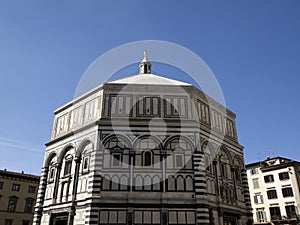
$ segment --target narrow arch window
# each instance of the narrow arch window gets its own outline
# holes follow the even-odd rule
[[[65,163],[64,172],[64,176],[67,176],[71,174],[72,162],[72,158],[70,159],[66,159]]]
[[[234,170],[235,174],[236,181],[239,183],[241,183],[241,174],[239,166],[235,166]]]
[[[49,178],[48,179],[49,183],[50,183],[54,182],[55,174],[55,167],[53,166],[51,166],[49,172]]]
[[[152,153],[149,151],[148,151],[144,153],[144,158],[143,165],[146,166],[151,166],[152,164]]]
[[[175,157],[175,167],[180,168],[182,168],[184,165],[183,159],[183,155],[181,154],[176,154]]]
[[[90,157],[86,156],[84,157],[83,158],[83,163],[82,168],[83,172],[87,172],[89,168],[89,158]]]

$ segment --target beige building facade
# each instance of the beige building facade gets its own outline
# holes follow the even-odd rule
[[[0,224],[7,225],[31,225],[33,220],[34,204],[35,206],[40,177],[28,174],[12,172],[4,170],[0,170]]]
[[[300,200],[299,189],[300,191],[300,179],[299,175],[300,171],[300,163],[283,157],[266,158],[266,160],[246,165],[252,204],[254,220],[254,222],[260,223],[265,222],[272,222],[276,224],[299,224],[300,220],[299,214]]]
[[[96,224],[100,225],[117,224],[139,225],[144,224],[176,224],[245,225],[251,223],[252,217],[249,193],[243,155],[243,148],[238,142],[235,121],[235,114],[218,103],[190,84],[151,74],[151,64],[145,56],[140,65],[140,74],[105,83],[56,110],[51,140],[47,143],[44,162],[35,213],[34,225],[71,225]]]

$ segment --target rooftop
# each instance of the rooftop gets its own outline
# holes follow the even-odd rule
[[[22,179],[30,180],[34,180],[39,181],[40,177],[40,176],[29,174],[27,174],[23,172],[19,173],[20,172],[15,172],[4,170],[0,170],[0,177],[8,177]]]
[[[139,84],[154,85],[160,85],[187,86],[192,86],[191,84],[175,80],[152,74],[139,74],[131,76],[124,78],[123,78],[108,82],[110,84],[136,84],[141,85]]]

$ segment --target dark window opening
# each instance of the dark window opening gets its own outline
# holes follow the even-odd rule
[[[271,190],[267,191],[268,200],[269,199],[276,199],[277,198],[277,194],[276,190]]]
[[[36,191],[36,187],[34,186],[29,186],[28,189],[28,193],[35,193]]]
[[[268,176],[264,176],[264,180],[266,184],[267,183],[274,182],[274,178],[273,175],[266,175]]]
[[[295,218],[297,217],[296,210],[295,206],[293,205],[287,205],[289,206],[285,206],[286,212],[287,217],[290,218]]]
[[[274,220],[281,219],[281,215],[280,208],[278,207],[270,207],[269,210],[270,210],[271,220]]]
[[[121,154],[119,153],[114,153],[112,156],[112,166],[115,167],[119,167],[120,166],[121,158]]]
[[[20,189],[20,184],[13,184],[12,189],[12,191],[19,191]]]
[[[144,166],[151,166],[152,162],[152,156],[151,152],[148,151],[144,153]]]
[[[16,196],[11,197],[9,198],[8,209],[9,212],[15,212],[16,210],[17,203],[18,199]]]
[[[293,197],[293,191],[291,187],[286,187],[288,188],[282,188],[282,191],[283,197]]]
[[[66,161],[65,161],[64,176],[70,175],[71,173],[72,164],[72,160],[68,160]]]
[[[289,173],[287,172],[281,172],[283,173],[279,173],[279,179],[281,180],[285,180],[289,179]]]
[[[25,201],[25,207],[24,212],[27,213],[32,213],[33,208],[34,204],[34,199],[32,198],[27,198]]]

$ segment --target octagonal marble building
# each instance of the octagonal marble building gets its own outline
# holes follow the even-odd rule
[[[251,207],[243,155],[243,148],[238,142],[235,121],[235,114],[190,84],[152,74],[150,63],[145,55],[140,65],[140,74],[123,78],[105,83],[57,109],[54,113],[54,122],[51,140],[47,144],[35,210],[34,225],[41,225],[126,224],[134,225],[149,224],[188,224],[235,225],[250,224],[252,220]]]

